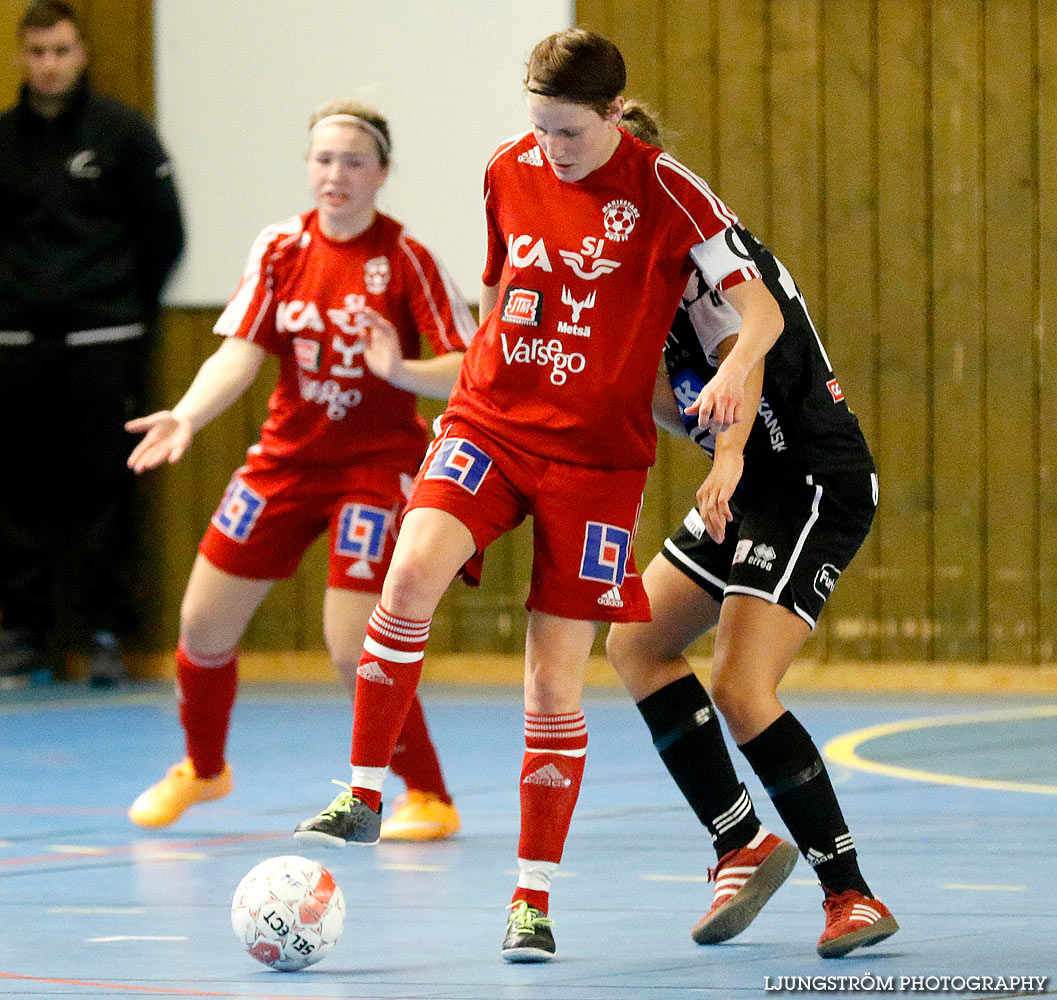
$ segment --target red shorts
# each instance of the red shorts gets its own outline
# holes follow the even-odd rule
[[[650,621],[649,603],[634,561],[633,544],[648,469],[605,470],[582,467],[542,458],[496,441],[463,420],[447,420],[441,435],[433,442],[417,476],[407,508],[438,508],[454,515],[471,531],[478,553],[465,565],[462,576],[475,585],[479,580],[483,552],[491,542],[517,526],[528,514],[533,517],[534,552],[531,585],[526,607],[559,617],[595,621]]]
[[[337,469],[279,466],[259,461],[251,454],[247,464],[235,472],[198,549],[217,568],[241,578],[276,580],[293,576],[307,548],[325,530],[329,530],[329,564],[327,587],[379,593],[393,553],[398,519],[410,489],[417,463],[407,460]]]

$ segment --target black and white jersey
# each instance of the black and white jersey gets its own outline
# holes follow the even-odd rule
[[[744,451],[746,476],[875,469],[857,419],[847,405],[828,356],[809,315],[803,297],[785,266],[745,228],[737,225],[727,232],[732,251],[754,263],[781,308],[785,329],[766,356],[761,402]],[[684,413],[718,369],[717,345],[739,331],[740,317],[718,290],[711,288],[699,272],[691,277],[664,347],[664,365],[689,437],[712,455],[716,440],[697,426],[696,417]]]

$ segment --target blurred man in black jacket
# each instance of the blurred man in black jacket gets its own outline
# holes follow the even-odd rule
[[[147,359],[145,335],[156,319],[160,292],[183,247],[183,227],[170,163],[151,125],[138,113],[92,91],[84,75],[88,57],[74,10],[62,0],[34,0],[16,32],[24,81],[17,104],[0,115],[0,424],[4,438],[0,504],[0,678],[30,672],[73,648],[88,653],[92,681],[103,686],[123,676],[118,635],[132,624],[129,572],[134,533],[124,420],[140,411]]]

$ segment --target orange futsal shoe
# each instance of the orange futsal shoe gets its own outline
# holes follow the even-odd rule
[[[825,929],[817,945],[817,953],[824,958],[838,958],[860,946],[871,946],[892,935],[899,929],[898,924],[885,905],[875,898],[867,897],[852,888],[838,895],[827,890],[823,904],[826,917]]]
[[[140,794],[128,810],[129,820],[140,826],[150,828],[165,827],[175,822],[189,806],[197,803],[219,799],[229,794],[233,786],[231,769],[227,764],[219,775],[205,779],[198,778],[189,758],[171,767],[163,779]]]
[[[699,944],[708,945],[724,942],[742,932],[756,916],[767,901],[785,881],[795,866],[799,851],[794,845],[769,833],[756,848],[744,847],[727,853],[720,859],[716,868],[709,871],[710,880],[716,880],[712,908],[692,929],[691,938]]]
[[[381,824],[380,839],[384,841],[424,841],[445,839],[453,836],[460,828],[460,821],[455,805],[445,802],[436,794],[413,790],[409,790],[406,794],[398,797],[395,801],[392,815]]]

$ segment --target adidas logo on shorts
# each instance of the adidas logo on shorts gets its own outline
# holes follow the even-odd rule
[[[607,591],[598,599],[597,603],[602,606],[619,608],[625,606],[618,587],[614,586]]]
[[[539,785],[557,789],[569,787],[572,783],[571,779],[564,776],[560,770],[552,763],[548,763],[524,778],[521,784]]]
[[[394,682],[384,671],[377,662],[371,661],[366,663],[359,665],[356,672],[358,676],[366,681],[381,683],[385,685],[392,686]]]
[[[543,166],[543,160],[542,155],[538,146],[534,146],[529,150],[519,155],[518,162],[527,164],[533,166]]]

